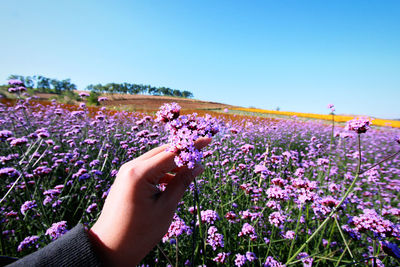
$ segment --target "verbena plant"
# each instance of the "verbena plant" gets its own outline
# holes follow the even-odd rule
[[[178,266],[219,265],[238,266],[336,266],[361,264],[395,266],[399,265],[399,202],[400,178],[398,129],[370,129],[368,120],[353,120],[346,128],[323,125],[317,122],[303,122],[296,119],[268,121],[237,116],[229,118],[218,118],[219,132],[203,153],[205,172],[190,187],[179,205],[169,231],[160,243],[143,261],[143,265],[158,266],[173,265]],[[76,224],[81,223],[89,227],[96,221],[108,192],[120,165],[161,144],[172,140],[162,123],[145,114],[107,111],[103,108],[91,112],[85,105],[71,109],[61,104],[42,105],[28,100],[20,100],[13,106],[0,105],[0,206],[1,233],[0,252],[4,255],[21,257],[36,250],[62,235]]]

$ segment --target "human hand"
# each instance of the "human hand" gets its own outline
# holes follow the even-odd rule
[[[205,170],[199,163],[193,170],[186,167],[178,168],[174,161],[175,154],[165,151],[168,144],[151,150],[139,157],[122,165],[111,188],[99,218],[89,231],[90,236],[104,257],[106,264],[114,266],[136,266],[145,255],[158,243],[168,230],[177,206],[185,191],[195,177]],[[200,150],[211,142],[211,138],[201,138],[196,141],[195,146]],[[167,183],[166,191],[162,192],[155,186],[160,183]]]

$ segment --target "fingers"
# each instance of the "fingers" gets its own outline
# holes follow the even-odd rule
[[[183,196],[185,191],[189,186],[196,176],[200,175],[204,171],[204,167],[200,164],[197,164],[194,169],[189,169],[186,167],[182,168],[175,176],[174,178],[170,180],[168,184],[166,189],[160,197],[161,201],[165,201],[166,204],[172,206],[170,207],[174,209]]]
[[[203,137],[199,138],[199,139],[195,141],[195,147],[199,150],[200,150],[206,146],[211,143],[212,139],[207,137]]]
[[[171,152],[165,151],[163,151],[159,153],[148,159],[144,162],[148,168],[151,173],[158,176],[157,178],[160,179],[164,174],[169,172],[177,168],[177,166],[174,161],[175,154]]]
[[[160,184],[164,183],[168,184],[171,180],[175,178],[175,175],[167,173],[168,174],[166,174],[160,179],[158,183]]]
[[[149,159],[150,158],[160,153],[161,152],[166,150],[169,146],[170,145],[166,144],[152,149],[139,157],[138,159],[143,160]]]
[[[147,178],[151,183],[158,184],[160,179],[162,179],[166,173],[177,170],[180,172],[174,160],[176,154],[160,149],[155,150],[145,156],[147,157],[152,154],[154,155],[142,162],[143,166],[145,169],[147,174]],[[195,144],[196,148],[200,150],[206,146],[210,143],[212,139],[203,137],[196,140]]]

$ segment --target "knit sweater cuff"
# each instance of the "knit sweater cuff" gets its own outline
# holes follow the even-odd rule
[[[11,266],[75,266],[73,267],[82,266],[103,266],[98,255],[96,255],[95,249],[89,238],[88,234],[82,224],[79,224],[64,235],[43,248],[21,259],[10,265]]]

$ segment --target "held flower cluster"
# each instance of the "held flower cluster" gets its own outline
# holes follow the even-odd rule
[[[194,145],[195,141],[200,137],[211,137],[219,132],[219,127],[216,119],[207,114],[205,117],[198,117],[196,113],[188,115],[179,115],[181,108],[177,103],[173,103],[169,104],[164,104],[157,113],[156,121],[166,123],[166,129],[169,133],[169,137],[168,140],[170,144],[168,151],[171,152],[176,153],[175,162],[178,167],[187,166],[191,169],[194,168],[195,164],[200,161],[203,156],[202,152],[197,149]]]

